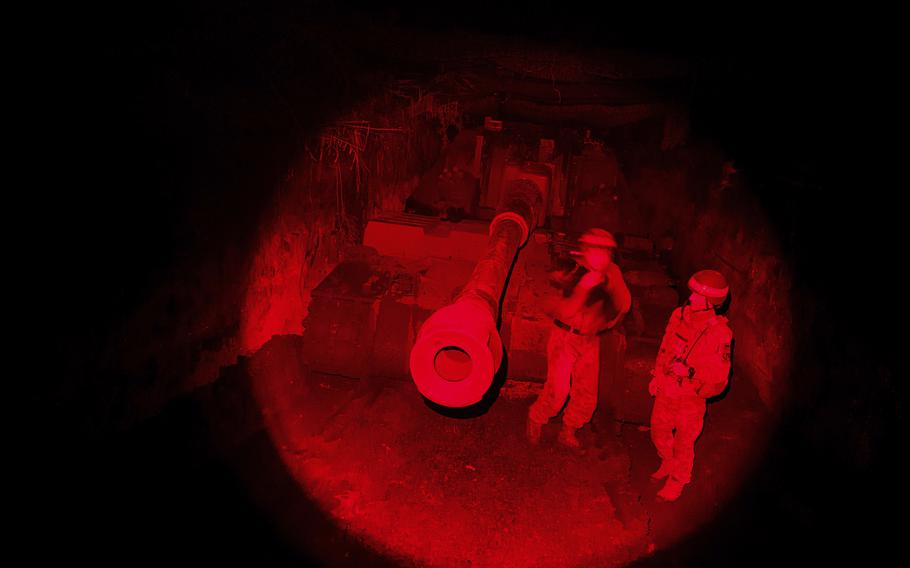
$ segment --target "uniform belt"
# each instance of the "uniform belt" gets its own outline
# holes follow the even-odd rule
[[[581,332],[578,328],[574,328],[563,322],[558,319],[554,319],[554,324],[558,327],[565,330],[577,335],[582,336],[599,336],[611,330],[607,328],[598,331],[594,333],[589,334]]]

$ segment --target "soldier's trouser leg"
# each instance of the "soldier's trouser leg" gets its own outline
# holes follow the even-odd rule
[[[694,447],[696,442],[702,431],[706,406],[705,400],[698,397],[681,398],[677,401],[676,426],[676,432],[673,445],[673,462],[671,472],[673,478],[682,483],[690,483],[691,475],[695,456]]]
[[[551,418],[557,414],[564,404],[570,389],[570,379],[576,359],[576,353],[570,342],[572,334],[557,328],[551,332],[547,346],[548,373],[544,388],[537,400],[531,407],[529,413],[530,419],[544,425]]]
[[[566,426],[576,429],[580,428],[592,418],[597,406],[599,366],[600,337],[577,337],[573,342],[578,356],[572,373],[569,400],[564,415],[563,422]]]
[[[651,417],[651,438],[661,459],[669,465],[673,463],[674,445],[674,441],[673,430],[675,426],[676,414],[676,400],[670,398],[665,396],[657,395],[655,399]]]

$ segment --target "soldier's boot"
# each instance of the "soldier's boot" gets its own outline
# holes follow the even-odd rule
[[[533,420],[529,417],[527,420],[526,433],[528,439],[532,444],[537,445],[540,441],[542,429],[542,424],[539,423]]]
[[[582,446],[576,435],[577,429],[571,427],[564,424],[557,441],[562,445],[574,450],[580,450]]]
[[[677,500],[681,494],[685,484],[678,481],[671,477],[669,477],[661,490],[657,493],[657,497],[661,500],[669,502]]]
[[[650,476],[652,480],[660,480],[665,478],[670,475],[670,466],[668,460],[662,460],[661,464],[658,470],[654,471]]]

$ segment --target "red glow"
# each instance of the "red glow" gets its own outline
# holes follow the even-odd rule
[[[554,444],[560,421],[544,427],[542,444],[534,448],[525,438],[525,418],[542,385],[532,381],[508,382],[488,413],[466,420],[447,417],[429,408],[421,395],[444,398],[455,407],[469,406],[486,392],[507,346],[510,379],[539,378],[540,360],[546,370],[546,341],[553,322],[539,317],[546,297],[537,295],[553,241],[531,239],[519,257],[503,304],[510,307],[499,330],[484,300],[455,301],[480,260],[487,235],[466,222],[451,225],[404,214],[368,225],[366,237],[385,251],[375,266],[365,261],[363,279],[342,282],[335,312],[322,312],[318,337],[306,336],[310,350],[339,352],[338,365],[361,359],[366,372],[357,379],[311,372],[302,354],[311,292],[340,260],[343,240],[330,220],[315,216],[302,219],[293,214],[293,191],[280,196],[274,219],[264,226],[259,252],[253,263],[241,330],[257,397],[271,435],[287,467],[304,491],[344,529],[384,555],[434,565],[526,566],[531,565],[623,565],[697,531],[738,488],[769,431],[750,385],[741,380],[721,403],[711,408],[695,465],[695,478],[679,501],[669,505],[655,502],[658,487],[648,477],[660,464],[647,428],[616,422],[603,410],[578,434],[587,451],[583,456],[567,453]],[[758,347],[758,309],[766,306],[767,294],[762,289],[781,262],[773,253],[753,260],[754,274],[731,271],[731,288],[741,301],[732,326],[750,354],[746,361],[773,367],[788,354]],[[737,225],[724,211],[712,209],[686,220],[693,228],[691,249],[714,251],[720,257],[738,258],[731,242],[708,243],[706,224]],[[352,310],[362,310],[364,321],[377,328],[384,317],[401,317],[403,334],[393,340],[378,334],[363,344],[355,325],[342,325]],[[668,288],[667,279],[644,265],[627,271],[633,298],[641,302],[647,289]],[[757,385],[766,405],[775,403],[774,377],[765,367]],[[609,392],[615,402],[647,397],[647,386],[628,383],[629,393]],[[366,376],[398,355],[404,355],[390,374]],[[664,195],[663,178],[651,188],[642,180],[642,195]],[[369,357],[379,343],[396,353],[380,361]],[[638,318],[667,321],[669,311],[636,314]],[[443,258],[425,258],[438,242]],[[395,293],[394,312],[383,301]],[[768,335],[772,348],[785,340]],[[407,378],[408,362],[417,387]],[[292,539],[299,527],[286,527]]]
[[[648,433],[626,426],[620,439],[614,435],[615,426],[605,419],[597,420],[578,434],[589,451],[583,457],[565,452],[555,442],[559,421],[545,427],[542,445],[533,448],[524,437],[524,420],[537,391],[524,391],[519,383],[509,383],[488,413],[471,420],[450,419],[428,408],[410,380],[351,380],[305,373],[300,363],[301,341],[296,335],[273,337],[250,360],[255,392],[285,465],[304,490],[343,528],[383,555],[434,565],[524,566],[533,565],[622,565],[693,532],[716,511],[711,504],[735,491],[760,443],[762,429],[755,422],[757,414],[740,415],[736,409],[748,404],[726,400],[712,417],[714,428],[701,440],[696,468],[708,468],[673,506],[658,504],[654,498],[659,487],[647,479],[659,463]],[[445,381],[458,384],[475,369],[464,350],[444,349],[431,361]],[[724,446],[733,434],[742,460],[724,460]],[[290,321],[292,317],[272,317],[268,321]],[[290,536],[304,528],[286,527]]]

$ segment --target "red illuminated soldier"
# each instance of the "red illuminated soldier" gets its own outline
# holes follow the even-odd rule
[[[597,399],[601,335],[614,328],[631,307],[631,296],[619,268],[612,262],[617,244],[612,234],[602,229],[590,229],[580,239],[581,250],[574,268],[556,274],[553,283],[563,290],[556,307],[554,325],[547,344],[548,371],[544,390],[530,409],[527,425],[527,434],[532,443],[539,442],[542,426],[558,413],[569,397],[563,416],[563,427],[558,438],[559,443],[574,449],[582,447],[575,432],[590,420],[597,406]]]
[[[687,285],[692,293],[684,307],[675,309],[670,318],[657,357],[649,390],[655,398],[651,419],[651,437],[662,461],[660,468],[650,476],[656,480],[668,478],[658,494],[659,499],[673,501],[679,497],[685,485],[690,482],[694,458],[694,445],[702,431],[706,409],[706,400],[721,393],[726,387],[730,370],[731,343],[733,335],[726,318],[716,312],[727,298],[729,287],[723,275],[713,270],[701,270],[691,277]]]

